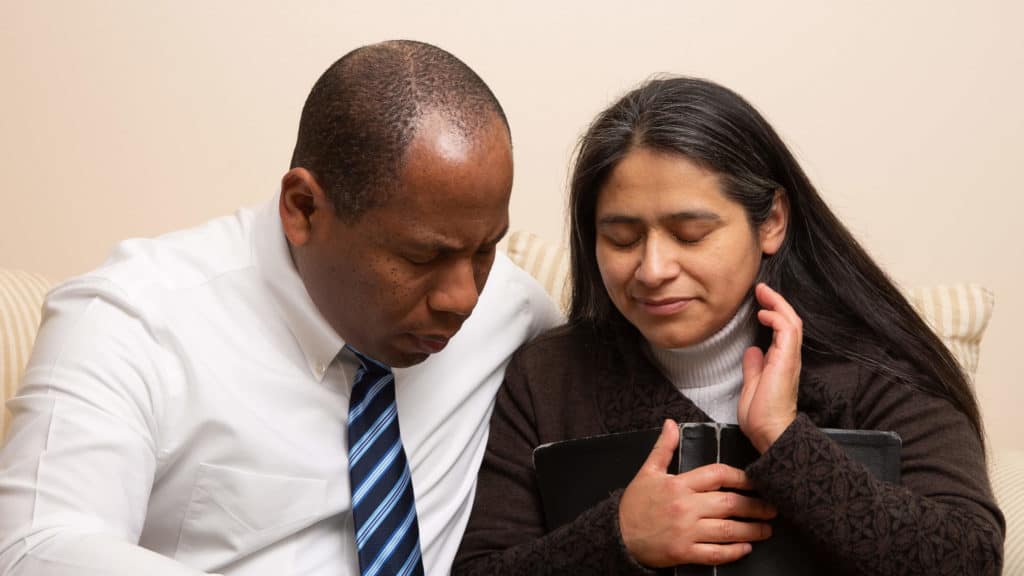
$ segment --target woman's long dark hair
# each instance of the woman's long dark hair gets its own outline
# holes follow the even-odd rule
[[[634,330],[609,299],[597,267],[595,211],[599,192],[611,171],[626,154],[638,147],[680,154],[718,173],[725,194],[744,206],[751,226],[757,228],[769,215],[776,191],[783,190],[790,206],[786,237],[777,253],[764,259],[759,279],[781,292],[804,321],[804,358],[843,358],[893,376],[949,401],[966,415],[979,436],[983,437],[978,407],[970,385],[956,360],[883,272],[826,205],[786,146],[765,119],[741,96],[721,86],[702,79],[676,77],[651,80],[625,95],[596,118],[578,144],[570,191],[572,297],[569,314],[569,323],[590,325],[599,330],[620,334]]]

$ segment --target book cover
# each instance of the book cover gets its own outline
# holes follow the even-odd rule
[[[660,428],[569,440],[542,445],[534,450],[534,463],[548,532],[568,523],[616,490],[626,487],[642,466],[660,433]],[[740,561],[715,567],[695,565],[687,565],[661,570],[659,574],[683,576],[808,575],[824,573],[824,569],[815,565],[815,558],[808,555],[799,533],[781,517],[772,521],[773,535],[769,540],[754,543],[752,552]],[[706,464],[721,462],[742,470],[760,456],[737,426],[713,423],[680,423],[680,446],[668,469],[672,473],[686,472]],[[823,429],[851,458],[863,464],[878,478],[899,484],[900,456],[900,439],[894,432]]]

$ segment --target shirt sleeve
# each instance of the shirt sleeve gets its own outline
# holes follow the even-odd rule
[[[7,403],[14,419],[0,459],[0,573],[15,576],[113,575],[182,576],[200,573],[137,545],[145,519],[149,497],[157,467],[163,379],[174,373],[174,364],[158,343],[158,334],[114,289],[99,289],[82,280],[60,287],[46,300],[43,322],[19,393]]]
[[[525,294],[526,306],[531,319],[531,324],[527,340],[531,340],[540,334],[552,328],[565,322],[565,317],[550,295],[546,293],[537,280],[531,277],[527,277],[522,286],[517,286],[516,290]],[[525,272],[519,271],[525,276]]]
[[[1001,572],[1004,519],[996,506],[989,487],[981,442],[965,416],[949,403],[903,383],[876,375],[864,378],[853,410],[859,428],[896,431],[902,438],[901,486],[881,481],[853,459],[802,414],[747,471],[759,491],[807,537],[828,553],[831,565],[841,567],[844,574],[896,575],[957,574],[997,575]]]
[[[653,574],[630,557],[621,538],[618,525],[618,507],[621,491],[617,491],[570,523],[546,535],[532,460],[533,448],[539,444],[527,382],[528,378],[517,359],[518,355],[509,364],[504,384],[498,394],[490,426],[488,445],[480,471],[473,511],[452,571],[455,576],[474,575],[493,576],[563,574]]]

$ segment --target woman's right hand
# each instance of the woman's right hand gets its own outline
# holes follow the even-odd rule
[[[679,425],[667,419],[658,440],[641,469],[623,492],[619,508],[619,524],[623,540],[631,555],[641,564],[655,568],[684,564],[718,565],[735,561],[752,551],[751,542],[767,539],[771,534],[770,524],[756,521],[775,517],[775,509],[765,501],[732,492],[722,492],[720,488],[751,489],[752,485],[742,470],[722,464],[710,464],[679,475],[667,473],[667,469],[679,444]],[[732,518],[745,518],[753,521],[740,521]]]

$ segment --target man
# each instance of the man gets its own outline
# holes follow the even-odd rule
[[[508,357],[519,344],[557,321],[557,313],[537,284],[494,249],[505,232],[512,179],[511,139],[502,109],[483,81],[454,56],[427,44],[397,40],[358,49],[332,65],[317,82],[305,103],[292,165],[273,204],[157,239],[124,242],[102,268],[57,287],[48,298],[37,343],[19,395],[8,404],[15,418],[0,464],[0,573],[16,575],[181,575],[214,572],[230,575],[447,574],[467,520],[493,399]]]

